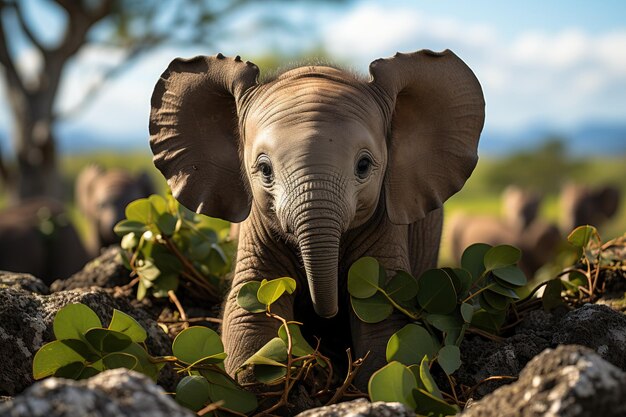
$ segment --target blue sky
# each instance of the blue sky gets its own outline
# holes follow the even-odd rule
[[[589,121],[626,124],[626,1],[526,1],[522,2],[441,0],[433,1],[388,0],[384,1],[355,1],[340,7],[297,2],[286,9],[262,2],[237,15],[227,26],[228,34],[224,39],[216,39],[213,45],[184,48],[164,47],[151,53],[114,81],[84,110],[58,126],[60,141],[66,133],[95,131],[116,141],[135,146],[146,145],[149,100],[154,83],[169,61],[175,57],[222,52],[227,55],[241,54],[246,60],[275,50],[294,55],[321,45],[337,60],[363,72],[367,71],[367,64],[376,58],[419,49],[451,49],[471,66],[483,86],[487,104],[486,131],[515,131],[536,124],[546,124],[566,130]],[[63,83],[58,105],[60,109],[71,107],[87,86],[97,78],[99,70],[119,58],[118,51],[92,48],[83,50],[76,58]],[[259,33],[251,23],[262,13],[281,13],[296,25],[307,28],[290,34],[278,29]],[[43,0],[24,0],[30,8],[32,21],[39,22],[40,34],[50,41],[54,40],[54,29],[63,22],[50,16]],[[19,48],[21,67],[26,73],[37,64],[37,55],[25,48]],[[6,131],[11,124],[6,103],[0,98],[0,131]]]

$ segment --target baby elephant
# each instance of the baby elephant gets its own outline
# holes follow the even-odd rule
[[[88,259],[87,253],[74,226],[70,223],[62,204],[55,200],[44,198],[35,198],[24,202],[19,205],[0,211],[0,270],[29,273],[41,279],[48,285],[56,279],[68,277],[82,268]]]
[[[562,225],[565,233],[571,232],[575,227],[588,224],[593,226],[600,227],[614,216],[618,210],[621,196],[620,189],[610,185],[591,187],[572,183],[563,187],[560,197],[560,206],[563,218]]]
[[[487,243],[493,245],[510,244],[522,249],[522,256],[519,265],[528,277],[532,278],[537,270],[551,260],[562,240],[561,234],[557,226],[539,219],[537,215],[542,198],[537,194],[520,188],[516,186],[509,186],[502,194],[502,205],[503,217],[485,216],[470,216],[460,213],[456,214],[451,218],[448,230],[452,255],[453,259],[459,261],[464,250],[473,243]]]
[[[153,94],[150,121],[150,140],[155,163],[168,181],[176,198],[191,210],[241,223],[235,276],[225,306],[223,330],[227,371],[232,374],[246,359],[276,335],[280,323],[262,314],[252,314],[237,306],[236,297],[241,286],[251,280],[291,276],[299,283],[295,294],[283,296],[272,309],[286,319],[303,321],[305,335],[322,337],[322,345],[343,353],[350,345],[358,358],[371,352],[359,375],[361,388],[374,370],[384,364],[387,339],[407,322],[398,314],[379,324],[364,324],[352,313],[346,286],[347,270],[354,261],[364,256],[375,256],[390,273],[403,269],[417,274],[436,264],[441,232],[443,202],[460,189],[476,166],[478,141],[484,119],[484,101],[480,85],[471,70],[452,52],[421,51],[373,61],[368,80],[348,72],[326,66],[305,66],[291,70],[263,83],[258,83],[259,70],[254,64],[218,55],[174,60],[158,80]],[[238,374],[244,381],[249,375]]]
[[[115,224],[124,219],[126,206],[134,200],[148,196],[154,192],[153,186],[147,174],[143,173],[136,176],[122,169],[112,169],[108,170],[96,165],[89,165],[81,171],[76,181],[75,194],[76,204],[87,220],[89,231],[87,246],[92,257],[97,256],[101,248],[119,242],[119,237],[112,231]]]

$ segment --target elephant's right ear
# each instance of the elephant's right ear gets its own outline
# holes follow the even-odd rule
[[[178,59],[172,61],[157,83],[152,96],[149,131],[154,163],[166,178],[174,196],[187,208],[200,213],[236,222],[244,220],[249,213],[251,203],[247,185],[240,171],[239,144],[238,104],[244,92],[256,84],[259,70],[257,66],[249,62],[244,62],[238,57],[231,59],[219,54],[215,57],[199,56],[188,60]]]

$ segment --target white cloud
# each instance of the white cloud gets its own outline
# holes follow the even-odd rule
[[[548,121],[557,125],[571,125],[593,118],[626,119],[626,108],[607,104],[616,102],[616,94],[626,91],[626,30],[592,34],[579,28],[574,27],[555,32],[529,30],[508,37],[498,32],[495,26],[427,15],[417,10],[370,3],[365,3],[355,7],[325,26],[323,34],[329,52],[356,62],[364,70],[367,64],[378,57],[391,55],[397,51],[409,51],[424,48],[439,50],[449,48],[459,55],[474,70],[484,89],[487,103],[487,126],[510,129],[537,121]]]

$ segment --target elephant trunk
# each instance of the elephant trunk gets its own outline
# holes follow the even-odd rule
[[[340,239],[347,223],[346,218],[347,210],[340,193],[331,191],[333,187],[327,187],[319,183],[315,186],[309,183],[301,188],[297,198],[291,201],[293,208],[291,222],[299,248],[309,287],[312,303],[316,314],[325,318],[330,318],[336,315],[338,311],[338,276]]]

